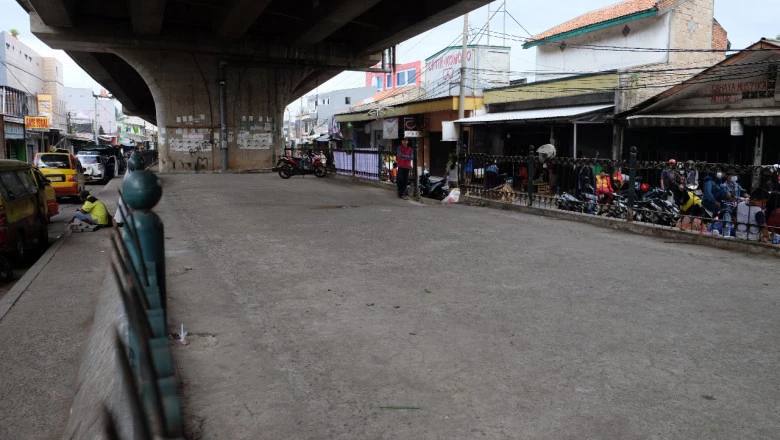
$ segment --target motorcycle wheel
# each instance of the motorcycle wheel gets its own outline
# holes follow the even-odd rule
[[[283,166],[278,172],[279,176],[283,179],[289,179],[292,175],[292,171],[289,166]]]
[[[327,175],[327,171],[324,165],[319,165],[315,168],[314,172],[315,176],[319,178],[323,178]]]

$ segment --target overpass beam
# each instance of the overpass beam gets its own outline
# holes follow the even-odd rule
[[[129,2],[130,14],[133,32],[138,35],[159,35],[162,29],[167,4],[167,0],[137,0]]]
[[[273,0],[235,0],[224,5],[224,11],[214,24],[214,29],[221,40],[228,41],[236,40],[248,31],[262,13],[270,4]]]
[[[305,47],[313,45],[321,41],[370,9],[378,4],[383,0],[346,0],[342,1],[338,1],[328,5],[322,5],[314,11],[311,17],[302,25],[294,29],[290,36],[294,46]]]
[[[64,27],[73,27],[74,23],[75,9],[74,0],[30,0],[30,4],[41,19],[47,26]]]

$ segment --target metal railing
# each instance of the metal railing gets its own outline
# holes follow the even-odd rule
[[[152,210],[162,197],[162,184],[154,174],[141,168],[140,157],[135,153],[127,165],[132,174],[125,177],[120,194],[119,209],[125,220],[122,232],[115,227],[111,232],[112,257],[111,270],[116,281],[127,319],[127,334],[123,335],[117,328],[114,337],[119,375],[123,388],[123,396],[129,405],[132,433],[117,432],[119,414],[112,414],[104,404],[104,427],[108,438],[150,439],[155,438],[183,438],[183,424],[178,382],[170,349],[167,327],[164,238],[162,220]]]
[[[762,187],[772,189],[770,200],[780,197],[777,190],[779,168],[775,165],[745,165],[688,161],[683,163],[637,161],[636,148],[632,148],[628,161],[588,158],[555,157],[541,164],[531,148],[529,156],[499,156],[475,153],[463,155],[460,160],[464,165],[459,184],[463,195],[546,209],[558,209],[612,218],[617,221],[638,222],[696,233],[780,244],[780,230],[769,228],[765,230],[747,222],[739,222],[738,207],[755,188]],[[607,194],[596,193],[595,177],[603,169],[612,180],[612,192]],[[726,200],[707,200],[702,191],[708,189],[708,180],[733,196]],[[660,188],[662,172],[671,168],[681,177],[681,183],[667,188]],[[737,176],[737,183],[725,179],[730,176]]]
[[[392,181],[392,167],[395,160],[395,152],[372,149],[333,149],[328,151],[332,156],[332,166],[336,174],[369,180],[382,181]]]

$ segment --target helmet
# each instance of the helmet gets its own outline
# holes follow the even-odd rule
[[[539,158],[540,162],[543,163],[547,161],[547,160],[556,156],[556,147],[551,144],[545,144],[540,147],[537,151]]]
[[[669,159],[668,163],[669,162],[671,164],[675,164],[676,162],[676,160],[674,159]]]
[[[642,193],[649,191],[650,187],[651,186],[647,183],[642,183],[640,187],[641,192],[644,192]]]

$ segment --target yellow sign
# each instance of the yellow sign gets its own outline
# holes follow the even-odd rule
[[[48,94],[37,94],[38,106],[38,114],[41,116],[46,117],[50,119],[53,117],[53,109],[52,96]]]
[[[50,129],[50,121],[48,117],[34,116],[25,116],[25,128],[28,130],[33,130],[46,131]]]

